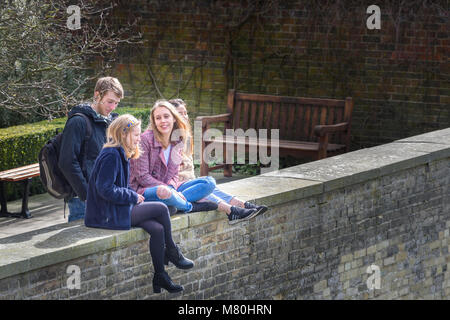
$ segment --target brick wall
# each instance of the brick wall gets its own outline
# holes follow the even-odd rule
[[[326,3],[314,1],[260,1],[253,5],[238,1],[215,2],[205,1],[132,1],[118,9],[118,16],[134,15],[142,18],[139,29],[148,42],[140,47],[121,47],[115,72],[125,84],[127,95],[124,104],[151,104],[159,97],[171,98],[179,96],[186,100],[194,115],[215,114],[225,111],[227,89],[232,88],[249,92],[299,96],[343,98],[351,95],[355,100],[352,143],[353,150],[385,143],[401,138],[450,126],[450,86],[448,74],[449,38],[449,21],[446,1],[409,1],[401,7],[394,1],[380,3],[381,15],[381,30],[368,30],[366,26],[368,2],[362,1],[330,1]]]
[[[184,285],[184,292],[177,294],[153,294],[151,284],[153,267],[148,252],[148,237],[142,230],[112,231],[86,228],[82,225],[70,224],[41,233],[0,241],[0,299],[162,299],[446,299],[450,298],[450,234],[450,128],[436,133],[431,140],[429,135],[345,154],[259,176],[223,184],[221,189],[271,206],[269,211],[253,220],[230,226],[222,213],[214,212],[176,216],[172,218],[174,239],[197,265],[191,270],[179,270],[170,265],[168,272],[176,283]],[[69,265],[78,265],[81,271],[81,288],[69,290],[67,286],[68,275],[66,271]],[[373,274],[366,271],[374,264],[380,272],[380,288],[368,287],[367,282]]]

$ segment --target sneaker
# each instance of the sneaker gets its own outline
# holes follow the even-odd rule
[[[257,213],[256,211],[255,216],[259,214],[261,214],[267,211],[268,209],[268,207],[264,205],[256,205],[250,202],[246,201],[244,204],[245,208],[248,209],[257,209]]]
[[[192,202],[192,210],[186,213],[198,212],[203,211],[210,211],[215,210],[218,208],[218,204],[212,201],[203,201],[201,202]]]
[[[229,222],[229,224],[234,224],[238,222],[248,220],[257,215],[254,214],[258,211],[255,208],[251,209],[242,208],[234,206],[231,207],[231,212],[228,216]]]

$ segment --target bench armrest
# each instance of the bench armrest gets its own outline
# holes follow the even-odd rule
[[[330,133],[341,132],[345,131],[348,129],[349,123],[347,122],[342,122],[344,123],[340,123],[332,125],[316,125],[314,128],[314,133],[315,135],[320,137],[326,135]]]
[[[202,122],[202,126],[203,128],[212,123],[223,122],[230,122],[231,118],[231,113],[225,113],[227,114],[222,114],[210,116],[200,116],[196,117],[195,121],[200,121]]]

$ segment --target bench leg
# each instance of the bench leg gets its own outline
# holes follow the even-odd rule
[[[25,219],[31,218],[31,215],[28,208],[28,200],[29,194],[30,182],[31,178],[27,179],[26,178],[23,182],[24,186],[24,190],[22,202],[22,209],[20,214],[21,214],[23,218],[27,218]]]
[[[8,212],[7,211],[6,191],[4,187],[4,182],[2,181],[0,181],[0,195],[1,209],[0,216],[6,216]]]
[[[0,181],[0,196],[1,208],[0,217],[6,217],[25,218],[27,219],[32,217],[29,211],[28,206],[28,199],[30,183],[31,178],[29,179],[25,179],[23,182],[24,188],[22,202],[22,209],[20,213],[11,213],[7,211],[6,192],[3,181]]]
[[[224,177],[232,177],[232,165],[230,164],[226,164],[224,168]]]
[[[206,147],[206,143],[202,141],[201,151],[200,160],[200,176],[208,176],[209,172],[209,167],[207,163],[204,158],[204,151]]]
[[[208,176],[209,170],[208,165],[207,163],[203,161],[203,158],[202,161],[200,165],[200,176]]]

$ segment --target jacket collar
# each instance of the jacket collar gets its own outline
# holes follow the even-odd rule
[[[77,113],[82,113],[93,119],[94,122],[100,122],[105,123],[108,125],[116,118],[118,117],[118,114],[113,112],[106,118],[100,115],[92,108],[90,104],[84,103],[83,103],[74,107],[69,111],[68,116],[70,117],[72,114]]]

